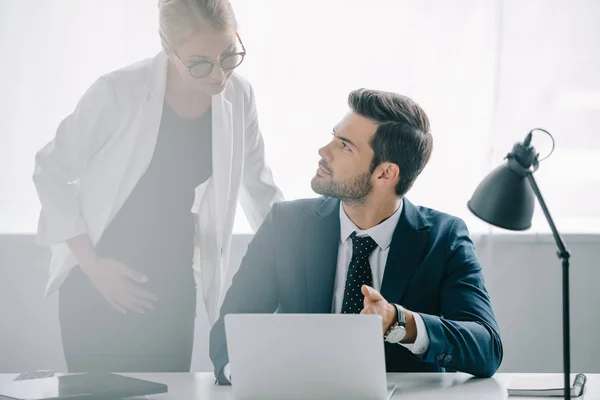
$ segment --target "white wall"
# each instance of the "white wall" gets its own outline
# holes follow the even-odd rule
[[[562,342],[561,273],[560,264],[555,254],[555,247],[549,236],[507,235],[477,239],[477,245],[483,264],[487,284],[499,323],[504,344],[504,360],[500,370],[504,372],[560,372],[562,368]],[[36,369],[65,370],[57,314],[57,297],[43,298],[43,291],[47,274],[48,253],[35,246],[31,236],[11,237],[0,235],[0,372],[13,372]],[[600,372],[600,344],[597,339],[600,326],[599,292],[600,282],[600,236],[578,236],[568,235],[565,239],[572,253],[571,290],[571,303],[572,371]],[[192,367],[194,371],[212,371],[208,358],[208,325],[200,306],[196,327],[196,345]],[[236,270],[251,236],[234,236],[232,260],[232,271]]]

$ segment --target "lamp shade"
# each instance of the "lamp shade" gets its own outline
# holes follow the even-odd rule
[[[508,164],[504,164],[492,171],[478,186],[468,204],[469,210],[477,217],[488,223],[501,228],[518,231],[530,228],[534,209],[535,195],[526,175],[515,172]]]

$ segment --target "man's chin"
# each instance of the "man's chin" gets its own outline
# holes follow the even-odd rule
[[[331,188],[326,180],[327,178],[317,175],[311,180],[311,187],[314,192],[319,195],[324,196],[331,197],[335,197],[332,193]]]
[[[322,181],[322,177],[317,174],[317,175],[314,176],[311,181],[311,187],[314,192],[320,195],[323,195],[323,188],[319,181]]]

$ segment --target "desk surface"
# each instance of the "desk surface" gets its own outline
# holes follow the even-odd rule
[[[561,383],[562,374],[497,374],[493,377],[488,379],[476,379],[469,375],[458,373],[410,373],[408,374],[388,374],[388,382],[396,384],[397,388],[392,399],[404,399],[408,398],[417,400],[436,399],[490,400],[501,399],[535,399],[533,398],[507,397],[506,388],[514,376],[536,378],[542,376]],[[211,400],[233,400],[231,387],[214,386],[214,376],[210,373],[145,373],[141,374],[123,374],[135,377],[167,384],[170,392],[164,394],[145,397],[141,399],[164,400],[194,399]],[[600,374],[586,374],[588,379],[584,395],[577,399],[583,400],[591,400],[600,399]],[[0,374],[0,386],[11,381],[18,374]]]

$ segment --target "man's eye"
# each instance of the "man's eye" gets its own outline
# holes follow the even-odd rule
[[[344,142],[342,142],[342,145],[343,149],[348,150],[350,150],[350,147]]]

